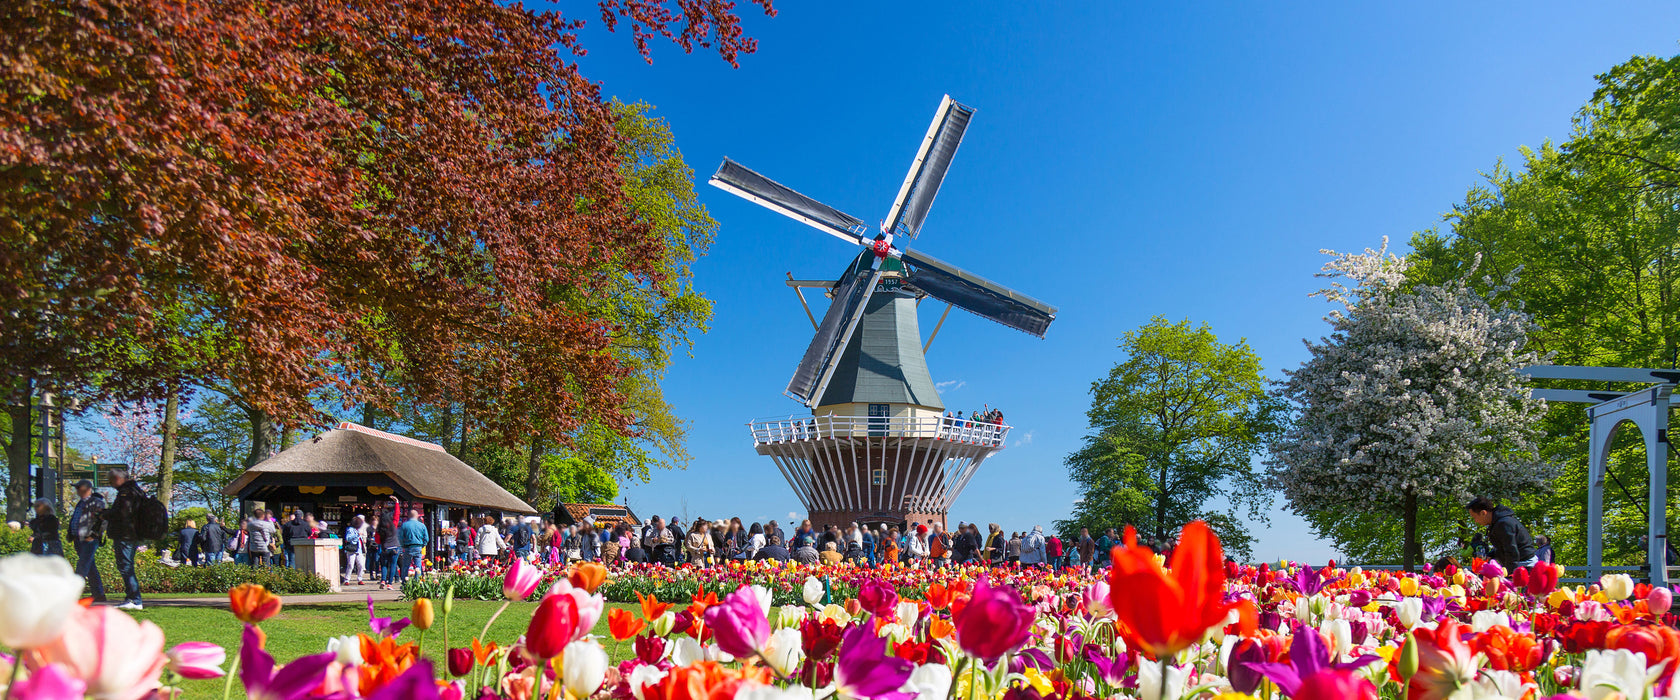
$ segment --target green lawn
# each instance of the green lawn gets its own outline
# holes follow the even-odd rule
[[[267,636],[267,649],[282,662],[304,655],[324,652],[327,638],[369,632],[366,603],[285,605],[281,613],[261,625]],[[230,662],[236,657],[242,626],[225,607],[174,607],[150,606],[134,615],[137,619],[153,621],[164,630],[167,647],[184,641],[208,641],[227,648]],[[450,644],[467,647],[501,603],[485,601],[456,601],[450,621]],[[497,620],[486,639],[507,645],[525,631],[536,604],[515,602]],[[432,659],[440,675],[445,672],[442,607],[437,608],[435,625],[425,636],[422,652]],[[618,644],[609,638],[605,613],[593,631],[599,637],[615,662],[634,654],[629,643]],[[186,698],[221,698],[222,679],[185,682]],[[409,616],[410,604],[403,601],[375,604],[376,615],[396,619]],[[417,631],[410,627],[399,638],[406,641],[417,641]],[[639,614],[639,607],[610,602],[607,607],[627,607]],[[234,680],[234,697],[243,697],[238,680]]]

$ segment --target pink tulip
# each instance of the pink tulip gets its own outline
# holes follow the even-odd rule
[[[543,573],[541,569],[520,559],[515,559],[513,564],[509,567],[504,577],[503,593],[509,600],[522,601],[526,599],[536,590],[542,579]]]
[[[51,664],[35,671],[28,679],[20,681],[10,689],[9,697],[15,700],[83,700],[87,684],[72,676],[62,665]]]
[[[723,651],[737,657],[747,657],[762,650],[771,633],[770,625],[751,588],[743,587],[724,598],[719,605],[710,607],[704,613],[705,624],[710,628],[719,647]]]
[[[224,675],[221,665],[226,659],[226,652],[221,646],[205,642],[186,642],[169,649],[165,654],[168,659],[169,667],[184,678],[191,679],[206,679],[220,677]]]
[[[1673,605],[1673,594],[1671,588],[1658,586],[1652,588],[1646,599],[1649,610],[1654,614],[1661,615],[1667,612]]]
[[[159,677],[166,662],[163,652],[164,636],[160,628],[150,621],[140,622],[113,607],[95,606],[88,608],[78,608],[72,613],[62,636],[48,645],[36,649],[30,660],[31,668],[44,668],[47,664],[60,663],[74,676],[86,684],[86,692],[102,700],[139,700],[160,686]]]
[[[989,662],[1018,647],[1028,638],[1035,615],[1034,609],[1025,604],[1016,590],[1008,585],[992,587],[983,573],[976,582],[970,599],[953,621],[959,646],[970,655]]]
[[[575,600],[578,620],[575,635],[570,641],[575,641],[585,636],[594,628],[604,611],[605,601],[601,595],[591,595],[584,589],[573,586],[569,580],[563,578],[556,581],[547,595],[569,595]]]

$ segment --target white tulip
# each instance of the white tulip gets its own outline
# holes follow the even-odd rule
[[[782,627],[798,627],[806,616],[806,608],[794,605],[784,605],[779,608],[777,616],[771,619],[775,626]]]
[[[911,633],[910,629],[895,622],[881,626],[877,632],[878,636],[887,638],[895,644],[900,644],[909,639]]]
[[[900,602],[896,607],[896,612],[897,622],[907,627],[913,627],[918,619],[920,610],[919,605],[913,602]]]
[[[1397,617],[1402,624],[1409,629],[1415,628],[1422,619],[1423,605],[1421,598],[1409,597],[1400,601],[1396,606]]]
[[[1519,700],[1527,696],[1530,690],[1538,691],[1535,683],[1525,683],[1516,672],[1490,669],[1483,669],[1474,683],[1474,697],[1479,700],[1496,698],[1500,699]]]
[[[1473,612],[1471,620],[1473,633],[1482,633],[1496,626],[1511,627],[1509,616],[1502,612],[1489,610]]]
[[[1333,643],[1333,652],[1337,658],[1347,654],[1352,649],[1352,634],[1350,622],[1343,619],[1331,619],[1325,621],[1321,627],[1322,631],[1329,636]]]
[[[359,666],[363,664],[363,659],[360,649],[360,641],[358,637],[353,635],[328,638],[327,651],[336,654],[336,661],[345,666]]]
[[[807,577],[802,587],[802,596],[805,602],[812,606],[817,606],[822,605],[825,593],[825,588],[822,582],[813,576]]]
[[[1602,576],[1599,583],[1605,594],[1610,600],[1615,601],[1625,600],[1632,595],[1634,583],[1628,574],[1607,574]]]
[[[588,698],[599,689],[605,678],[609,663],[608,656],[598,643],[587,640],[580,640],[569,643],[563,650],[562,680],[566,689],[575,697]]]
[[[683,636],[673,641],[671,646],[670,659],[677,666],[687,666],[705,659],[704,651],[698,641],[691,637]]]
[[[931,663],[917,667],[901,689],[904,692],[916,693],[916,700],[944,700],[948,696],[953,679],[951,668],[943,664]]]
[[[1590,700],[1605,700],[1619,692],[1623,697],[1639,698],[1646,697],[1648,688],[1662,673],[1662,664],[1647,672],[1645,655],[1622,649],[1612,650],[1588,650],[1580,669],[1580,686]]]
[[[771,592],[763,586],[759,585],[752,585],[750,589],[763,614],[768,618],[772,605],[773,597]]]
[[[674,627],[676,619],[675,615],[672,611],[667,611],[651,623],[652,630],[656,636],[665,637],[669,635]]]
[[[40,647],[59,638],[77,605],[84,583],[64,558],[21,553],[0,558],[0,645],[16,650]]]
[[[1186,674],[1184,670],[1175,665],[1169,665],[1166,670],[1166,682],[1164,691],[1162,683],[1161,663],[1143,663],[1138,666],[1138,686],[1140,698],[1159,698],[1163,700],[1180,700],[1186,689]]]
[[[802,634],[798,629],[788,628],[777,630],[771,634],[762,653],[771,666],[781,675],[790,675],[803,663]]]
[[[635,700],[646,700],[644,693],[644,688],[649,685],[657,684],[666,676],[666,672],[651,664],[643,664],[637,666],[629,675],[627,680]]]

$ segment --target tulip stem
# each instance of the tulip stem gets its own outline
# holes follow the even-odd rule
[[[1169,656],[1162,653],[1160,660],[1160,689],[1159,696],[1160,700],[1166,700],[1168,693],[1168,682]]]
[[[504,601],[501,606],[487,621],[478,639],[483,640],[488,639],[488,631],[497,618],[508,608],[512,601]]]
[[[223,700],[227,700],[230,697],[233,680],[238,671],[240,663],[240,656],[235,654],[224,682],[224,689]]]
[[[6,700],[10,700],[20,675],[21,667],[23,663],[22,653],[16,653],[13,658],[13,662],[5,695]]]

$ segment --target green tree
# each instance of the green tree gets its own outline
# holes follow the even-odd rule
[[[245,412],[232,400],[220,395],[204,394],[194,406],[192,417],[180,426],[178,439],[183,457],[175,466],[174,477],[177,492],[182,493],[191,502],[204,504],[213,512],[224,514],[231,512],[235,497],[222,494],[221,489],[241,474],[250,451],[250,426]]]
[[[1521,168],[1496,167],[1445,217],[1444,227],[1414,234],[1411,277],[1417,284],[1437,284],[1459,276],[1474,264],[1497,280],[1519,269],[1522,277],[1502,297],[1533,315],[1537,327],[1531,334],[1532,345],[1556,364],[1674,368],[1680,360],[1680,189],[1676,185],[1680,154],[1680,57],[1638,56],[1598,76],[1599,87],[1576,118],[1574,131],[1564,143],[1523,150]],[[1584,562],[1587,539],[1586,415],[1583,404],[1556,404],[1542,421],[1544,454],[1565,464],[1550,498],[1517,505],[1518,512],[1536,533],[1551,535],[1561,562]],[[1644,551],[1637,538],[1645,531],[1647,482],[1643,449],[1634,431],[1624,431],[1610,455],[1605,504],[1605,562],[1626,565],[1643,563]]]
[[[1207,324],[1192,328],[1188,320],[1173,323],[1157,316],[1147,324],[1122,336],[1120,347],[1127,357],[1092,386],[1093,402],[1087,414],[1091,426],[1083,447],[1066,458],[1070,476],[1082,496],[1070,518],[1055,525],[1063,533],[1074,534],[1083,526],[1095,531],[1127,524],[1135,525],[1143,536],[1166,540],[1190,519],[1207,519],[1234,556],[1249,556],[1252,539],[1236,510],[1246,506],[1249,518],[1265,521],[1264,509],[1269,503],[1251,463],[1266,441],[1278,428],[1276,403],[1267,396],[1258,355],[1243,341],[1223,344]],[[1232,507],[1229,513],[1207,512],[1204,506],[1216,495],[1224,495]]]

